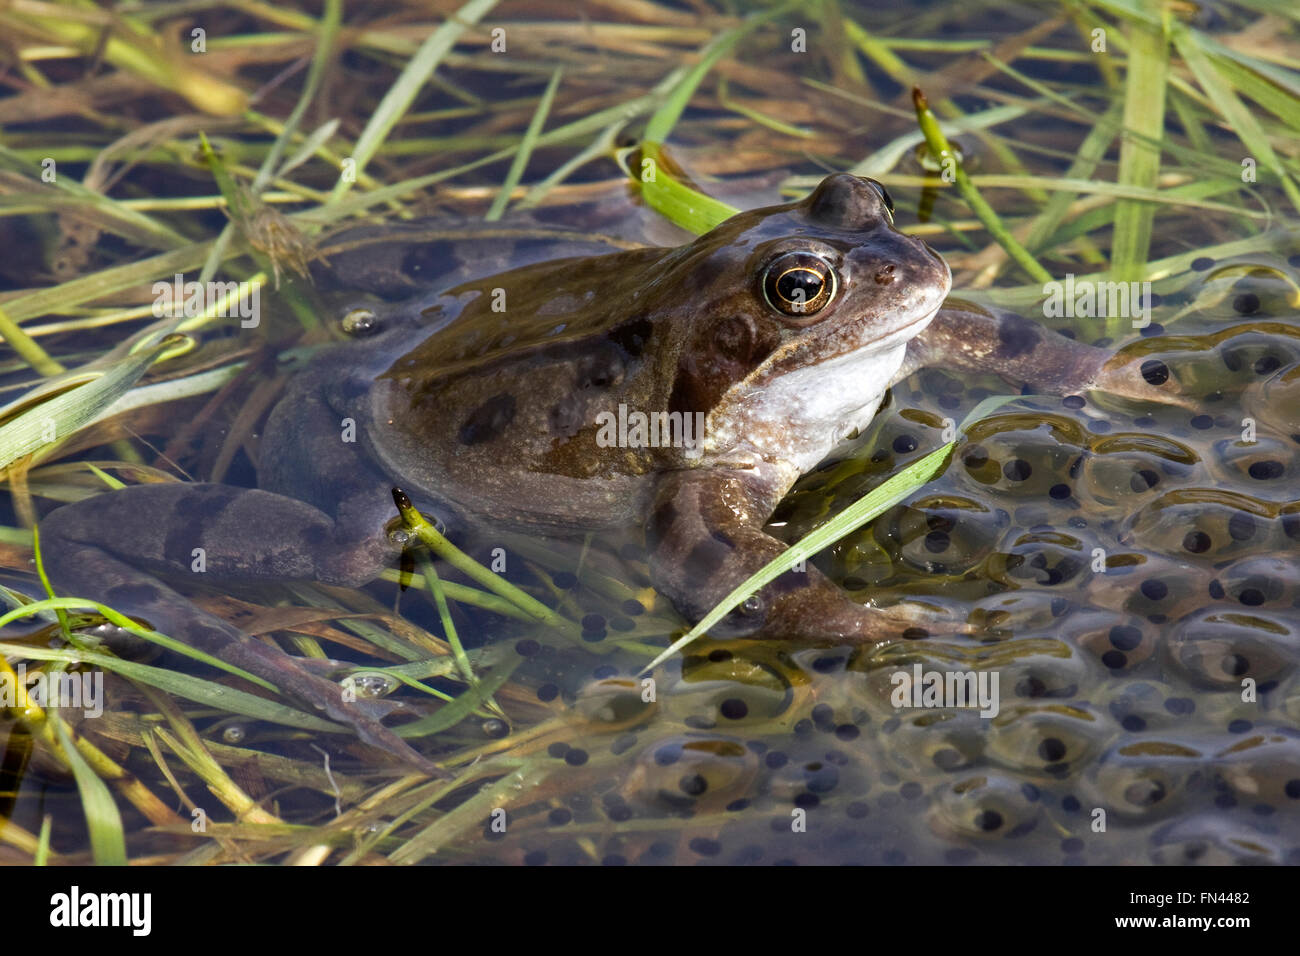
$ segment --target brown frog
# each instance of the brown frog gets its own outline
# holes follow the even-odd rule
[[[198,482],[133,486],[59,508],[41,523],[50,575],[59,591],[97,599],[253,673],[356,730],[364,740],[428,771],[432,766],[382,723],[374,701],[345,701],[337,683],[196,607],[161,581],[188,573],[196,547],[205,551],[207,582],[291,578],[357,586],[374,578],[400,551],[388,533],[394,484],[453,529],[501,528],[576,531],[643,524],[654,582],[688,619],[698,619],[735,586],[785,548],[763,525],[796,479],[870,421],[888,387],[924,364],[985,371],[1055,394],[1101,388],[1134,398],[1161,399],[1163,391],[1128,365],[1108,366],[1109,353],[1056,335],[1027,320],[946,301],[949,267],[929,246],[894,229],[891,198],[877,182],[838,173],[802,201],[741,213],[683,247],[632,249],[545,261],[534,247],[529,264],[377,310],[375,321],[350,321],[362,338],[321,352],[292,382],[265,424],[258,490]],[[720,629],[732,634],[830,644],[884,642],[931,621],[921,609],[864,607],[811,567],[782,576],[733,613]],[[339,274],[367,274],[377,236],[363,230],[332,259]],[[387,291],[413,292],[412,266]],[[381,261],[413,263],[409,234],[405,256],[390,252]]]

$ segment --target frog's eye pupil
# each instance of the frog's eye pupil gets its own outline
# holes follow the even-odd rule
[[[813,315],[824,309],[834,297],[837,284],[836,276],[829,263],[814,253],[793,252],[781,255],[771,262],[765,271],[763,281],[763,294],[769,305],[782,314],[797,319]]]
[[[807,269],[801,268],[784,273],[777,281],[777,288],[779,296],[784,300],[805,304],[817,297],[824,283],[821,276]]]

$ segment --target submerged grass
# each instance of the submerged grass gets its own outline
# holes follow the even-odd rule
[[[1166,81],[1168,70],[1168,20],[1161,16],[1161,23],[1135,22],[1131,27],[1125,83],[1122,141],[1118,174],[1119,184],[1151,190],[1157,185],[1164,145]],[[1111,270],[1116,280],[1127,282],[1142,279],[1151,239],[1155,209],[1150,203],[1129,199],[1116,202],[1111,257]],[[1142,0],[1143,10],[1160,15],[1162,4],[1154,0]],[[1118,326],[1107,329],[1109,335],[1117,335],[1120,330]]]
[[[632,185],[641,202],[689,231],[703,232],[735,211],[723,182],[804,194],[829,169],[878,177],[924,215],[906,228],[943,247],[963,295],[1034,312],[1051,277],[1149,279],[1163,296],[1199,288],[1190,263],[1295,247],[1300,80],[1294,5],[1261,0],[1223,5],[1227,26],[1212,36],[1180,6],[1137,0],[1077,0],[1059,5],[1059,25],[979,3],[933,7],[914,19],[849,4],[757,4],[744,16],[608,0],[580,26],[517,18],[488,0],[446,6],[443,16],[412,0],[381,20],[345,22],[339,0],[313,13],[247,1],[201,7],[208,47],[196,54],[170,6],[11,5],[0,11],[13,77],[0,104],[0,231],[17,236],[0,265],[1,394],[0,451],[17,517],[0,535],[12,571],[25,574],[31,516],[121,481],[208,477],[257,460],[255,408],[276,391],[270,359],[332,335],[308,284],[292,272],[321,230],[375,216],[411,218],[439,207],[492,220],[515,209],[593,202],[618,209]],[[535,679],[507,643],[472,647],[473,608],[533,624],[532,636],[585,663],[595,653],[650,667],[704,631],[754,588],[921,487],[951,452],[951,443],[911,463],[763,571],[665,652],[680,624],[600,541],[574,551],[523,542],[526,570],[507,579],[461,553],[411,508],[399,509],[408,530],[430,550],[414,583],[429,589],[428,631],[364,593],[295,585],[286,592],[317,613],[288,619],[276,596],[238,610],[267,641],[277,631],[314,656],[338,645],[363,658],[349,673],[386,676],[424,706],[400,734],[433,742],[453,781],[429,781],[361,761],[324,763],[309,742],[339,728],[297,708],[250,674],[216,678],[123,658],[87,640],[49,647],[58,614],[73,628],[103,618],[174,652],[200,656],[102,606],[64,596],[31,603],[7,588],[1,626],[40,619],[44,629],[0,643],[0,669],[99,667],[128,708],[79,725],[31,706],[17,712],[23,746],[34,746],[76,785],[82,829],[64,811],[26,828],[0,820],[0,842],[38,863],[156,861],[157,834],[170,835],[169,862],[403,862],[456,857],[495,807],[543,804],[563,794],[543,753],[550,743],[612,732],[583,702],[539,704]],[[154,320],[150,285],[188,272],[266,283],[267,314],[297,316],[248,330],[210,308],[202,315]],[[644,609],[632,631],[592,644],[580,621],[591,606],[613,614],[630,603]],[[214,819],[202,834],[162,803],[168,790],[188,809]],[[1085,337],[1125,335],[1123,323],[1080,320],[1073,331]],[[1271,45],[1250,42],[1257,15],[1276,18]],[[511,735],[487,740],[476,723],[503,717]],[[558,569],[583,582],[582,601],[551,579]],[[979,22],[979,39],[924,34]],[[937,118],[907,96],[915,86],[936,102]],[[72,464],[105,445],[120,459]],[[286,787],[321,798],[279,805]],[[670,828],[716,826],[710,814]]]

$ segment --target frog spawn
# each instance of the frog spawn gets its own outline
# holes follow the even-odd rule
[[[681,675],[661,680],[658,712],[650,721],[608,740],[613,770],[595,808],[624,829],[617,856],[629,862],[1140,862],[1177,863],[1300,862],[1300,774],[1295,726],[1300,723],[1296,549],[1300,544],[1300,502],[1286,477],[1295,464],[1298,415],[1259,396],[1295,387],[1293,341],[1241,331],[1213,342],[1179,341],[1148,353],[1183,376],[1182,355],[1196,357],[1190,379],[1221,395],[1206,413],[1141,408],[1102,415],[1087,401],[1028,398],[1032,413],[995,415],[961,446],[945,476],[818,561],[854,588],[958,594],[978,630],[972,638],[917,639],[877,652],[702,643],[688,652]],[[809,477],[816,494],[796,492],[778,515],[791,538],[867,489],[885,473],[938,446],[937,421],[893,415],[881,428],[881,461],[840,461]],[[1001,712],[990,720],[967,708],[897,708],[890,702],[890,674],[920,661],[925,668],[997,672],[1001,679]],[[1255,404],[1257,443],[1242,442],[1238,400]],[[681,839],[628,835],[671,819]],[[807,832],[791,832],[795,811],[806,814]]]
[[[574,714],[609,726],[602,754],[592,748],[590,762],[560,773],[600,769],[601,780],[582,812],[618,825],[622,834],[610,858],[627,862],[944,862],[1039,860],[1132,861],[1131,829],[1147,833],[1148,859],[1161,863],[1284,858],[1260,808],[1284,809],[1300,796],[1300,734],[1275,724],[1253,726],[1260,713],[1233,693],[1177,692],[1161,677],[1110,682],[1100,661],[1067,641],[1020,637],[987,648],[1010,687],[998,717],[986,721],[971,709],[899,710],[888,702],[889,670],[813,649],[772,660],[737,643],[696,658],[685,679],[662,689],[657,709],[637,705],[640,684],[629,676],[597,680],[576,694]],[[680,820],[682,840],[666,840],[654,820]],[[1215,734],[1199,740],[1185,730],[1190,722],[1213,722]],[[804,813],[812,830],[802,835],[791,829],[794,812]],[[550,810],[558,820],[580,819],[567,805]],[[834,686],[810,693],[826,675],[838,676]],[[1197,817],[1213,807],[1228,820]],[[1300,691],[1291,690],[1291,707],[1300,711]],[[1107,829],[1092,830],[1100,810]]]
[[[1016,709],[987,725],[963,712],[941,711],[910,719],[889,713],[885,683],[868,678],[866,709],[888,740],[890,772],[912,777],[931,800],[931,830],[947,839],[989,839],[988,833],[1014,833],[1024,846],[1034,841],[1021,826],[1040,812],[1072,835],[1044,842],[1049,859],[1068,857],[1133,861],[1133,843],[1092,841],[1092,810],[1106,810],[1112,832],[1144,831],[1153,862],[1200,859],[1277,861],[1294,856],[1295,828],[1259,828],[1264,810],[1293,811],[1286,760],[1261,751],[1259,773],[1281,783],[1259,788],[1265,799],[1245,809],[1249,817],[1205,826],[1204,807],[1245,807],[1224,750],[1198,735],[1249,734],[1263,714],[1287,707],[1290,722],[1300,717],[1295,670],[1297,586],[1294,553],[1300,538],[1300,510],[1287,477],[1297,461],[1294,413],[1261,405],[1256,441],[1241,441],[1239,418],[1188,415],[1173,428],[1137,416],[1129,432],[1104,421],[1085,425],[1013,421],[968,443],[930,496],[895,510],[858,539],[841,542],[834,559],[843,576],[889,587],[900,582],[977,593],[979,583],[992,582],[998,590],[972,600],[971,620],[988,626],[985,640],[1058,638],[1066,652],[1018,655],[1003,665],[1004,693],[1048,706],[1057,701],[1093,716],[1052,727],[1040,709]],[[1291,353],[1244,333],[1200,359],[1237,362],[1255,395],[1290,370]],[[820,506],[834,512],[836,483],[853,484],[851,468],[823,470]],[[894,422],[881,431],[896,454],[900,430]],[[801,527],[797,508],[784,515],[796,535]],[[900,447],[927,450],[923,439]]]

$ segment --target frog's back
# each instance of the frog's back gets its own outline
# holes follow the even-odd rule
[[[426,324],[420,335],[396,337],[331,389],[333,405],[348,404],[368,423],[367,443],[375,460],[425,494],[449,500],[462,512],[485,522],[580,529],[634,522],[643,506],[650,474],[663,464],[647,448],[607,447],[598,441],[598,415],[621,403],[638,409],[666,405],[660,352],[652,348],[652,320],[643,313],[641,297],[628,291],[641,271],[652,268],[664,252],[653,249],[542,263],[450,288],[420,310]]]
[[[628,390],[657,379],[653,374],[637,375],[646,365],[643,325],[621,319],[637,304],[609,290],[627,288],[629,274],[666,251],[640,248],[632,241],[583,233],[520,216],[507,223],[441,222],[352,229],[323,244],[329,265],[315,267],[317,285],[340,315],[363,307],[370,316],[350,341],[322,351],[294,378],[267,424],[259,482],[264,488],[299,497],[335,514],[349,495],[397,484],[449,522],[575,528],[617,525],[632,521],[643,502],[645,463],[630,460],[625,449],[602,449],[584,429],[614,389]],[[339,494],[337,475],[354,477]],[[381,508],[392,510],[385,493]]]
[[[454,286],[533,264],[567,258],[598,256],[641,247],[645,243],[552,222],[528,214],[515,214],[500,222],[451,218],[357,226],[338,233],[320,243],[321,258],[312,263],[312,279],[319,292],[344,296],[370,295],[386,301],[417,303]]]

